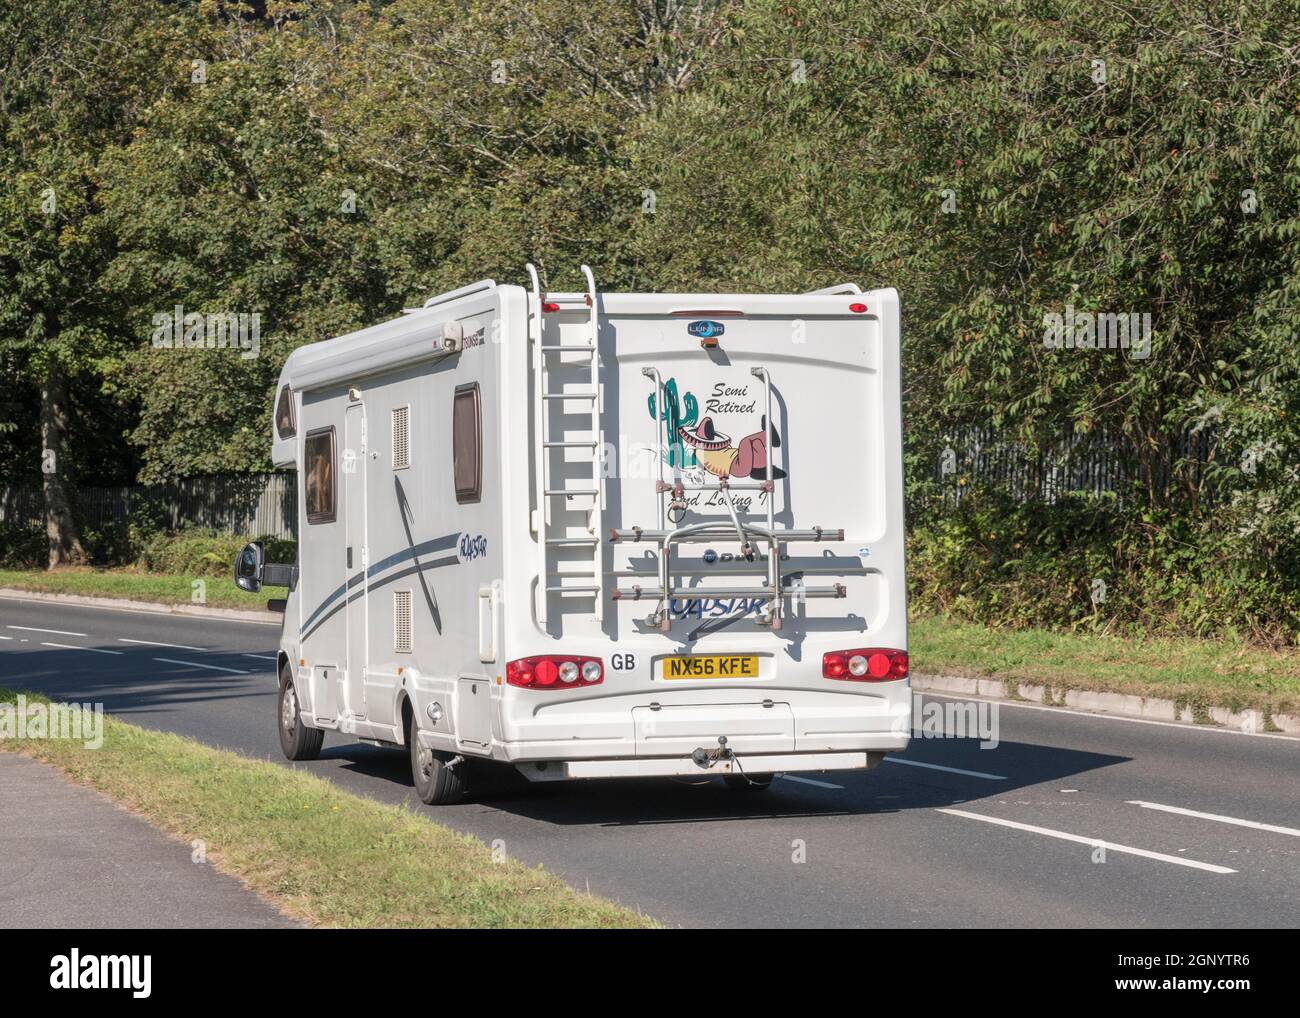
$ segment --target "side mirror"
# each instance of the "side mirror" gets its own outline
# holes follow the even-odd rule
[[[241,589],[254,594],[261,591],[264,556],[264,547],[261,541],[247,543],[240,553],[235,564],[235,583]]]

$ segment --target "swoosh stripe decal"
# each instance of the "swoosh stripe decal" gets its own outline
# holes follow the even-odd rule
[[[315,629],[317,620],[335,601],[367,579],[374,577],[392,567],[422,555],[455,548],[461,536],[460,531],[415,545],[387,557],[371,565],[363,572],[359,571],[329,594],[309,616],[302,625],[299,638],[303,639]],[[440,560],[436,565],[447,565],[460,560]],[[339,603],[335,610],[354,598],[349,597]]]

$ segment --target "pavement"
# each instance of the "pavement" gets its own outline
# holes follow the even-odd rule
[[[194,862],[195,847],[171,838],[94,791],[70,784],[58,769],[12,752],[0,752],[0,869],[0,927],[33,929],[284,928],[299,925],[235,880],[204,862]]]
[[[356,744],[329,732],[320,761],[292,766],[282,760],[275,727],[277,625],[172,616],[0,599],[0,684],[37,690],[55,699],[98,702],[126,720],[313,772],[355,793],[408,806],[592,891],[673,924],[694,927],[986,927],[1216,928],[1297,926],[1300,867],[1300,740],[1290,737],[1084,713],[1043,706],[924,696],[925,708],[948,712],[933,739],[918,731],[908,751],[871,771],[786,775],[765,792],[736,794],[718,782],[610,781],[522,787],[504,782],[455,807],[427,807],[414,796],[404,752]],[[997,712],[999,741],[994,749],[960,730],[953,707]]]

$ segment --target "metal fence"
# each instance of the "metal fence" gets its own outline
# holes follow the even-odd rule
[[[174,531],[184,528],[204,528],[239,536],[296,538],[297,512],[296,476],[295,472],[239,475],[227,474],[188,478],[172,484],[80,488],[76,494],[76,517],[80,525],[95,528],[132,522],[149,527]],[[12,525],[44,526],[44,500],[40,488],[4,488],[0,490],[0,522]]]
[[[1123,495],[1137,485],[1154,492],[1163,492],[1175,483],[1175,468],[1185,482],[1201,490],[1205,499],[1213,500],[1216,491],[1203,487],[1207,470],[1217,451],[1215,436],[1207,431],[1169,436],[1149,461],[1143,463],[1131,441],[1099,431],[1089,434],[1071,434],[1032,449],[989,428],[971,428],[959,430],[944,447],[934,470],[934,478],[944,486],[945,501],[959,501],[964,491],[975,485],[997,488],[1025,501],[1039,500],[1053,505],[1065,493],[1099,496],[1109,493]]]

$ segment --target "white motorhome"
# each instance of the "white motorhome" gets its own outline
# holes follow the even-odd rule
[[[260,544],[246,548],[235,568],[240,585],[288,585],[279,661],[281,742],[291,760],[315,757],[325,730],[408,749],[417,791],[425,802],[451,802],[464,793],[466,764],[478,757],[512,765],[532,781],[604,777],[722,775],[739,788],[765,788],[774,773],[871,767],[908,744],[911,728],[906,622],[898,296],[892,289],[863,292],[850,283],[807,294],[600,294],[586,265],[583,292],[544,293],[530,264],[530,288],[482,281],[431,299],[395,320],[296,350],[283,367],[273,417],[273,461],[298,472],[298,566],[264,565]]]

